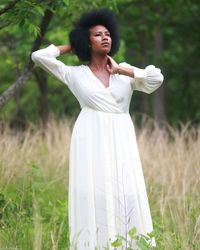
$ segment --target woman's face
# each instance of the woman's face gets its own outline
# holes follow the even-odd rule
[[[90,35],[90,50],[92,54],[107,54],[110,52],[112,44],[112,40],[110,36],[110,33],[107,28],[101,25],[98,25],[94,26],[89,29]]]

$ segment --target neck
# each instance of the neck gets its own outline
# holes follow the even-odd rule
[[[89,67],[93,69],[94,70],[104,70],[106,68],[107,62],[108,59],[106,54],[102,55],[92,55],[91,58],[89,65]]]

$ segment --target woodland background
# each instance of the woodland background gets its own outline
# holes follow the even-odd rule
[[[75,20],[84,12],[97,7],[108,7],[114,11],[119,21],[121,38],[121,49],[115,57],[117,62],[123,61],[142,68],[149,64],[154,64],[162,70],[165,78],[162,88],[150,95],[134,91],[131,104],[130,113],[136,125],[137,140],[142,163],[154,227],[153,235],[156,239],[158,250],[200,250],[200,244],[200,125],[200,29],[200,0],[194,0],[80,0],[0,0],[0,249],[45,250],[69,250],[68,201],[68,170],[70,139],[74,122],[80,110],[79,104],[64,84],[34,65],[30,58],[31,52],[52,44],[58,45],[68,43],[68,35]],[[64,55],[59,58],[67,64],[76,65],[80,63],[75,55]],[[141,250],[151,249],[142,237],[138,242]],[[125,239],[121,236],[116,236],[115,247],[119,249]],[[134,250],[127,241],[128,250]]]
[[[162,69],[165,79],[163,85],[159,90],[150,95],[138,92],[133,93],[130,112],[135,124],[138,145],[142,163],[154,227],[153,235],[157,243],[155,250],[200,250],[200,125],[200,86],[199,82],[200,74],[200,0],[87,0],[0,0],[0,249],[41,250],[69,250],[68,201],[68,168],[70,140],[73,125],[80,109],[78,103],[66,86],[34,65],[30,58],[31,52],[52,44],[58,45],[68,43],[68,35],[74,22],[84,11],[98,7],[109,7],[116,13],[120,25],[121,47],[115,58],[117,62],[125,61],[131,64],[142,68],[149,64],[154,64]],[[64,55],[59,58],[67,64],[76,65],[80,63],[74,55]],[[121,249],[124,238],[120,235],[113,244],[117,250]],[[138,243],[141,250],[151,250],[147,242],[142,238]],[[127,241],[128,250],[134,250]]]
[[[24,1],[16,0],[11,1],[1,0],[0,7],[0,106],[0,120],[9,122],[12,127],[25,128],[29,122],[46,124],[49,118],[53,116],[57,119],[70,116],[77,116],[80,109],[78,103],[65,85],[61,83],[38,68],[34,68],[30,58],[31,52],[44,47],[52,43],[58,45],[68,43],[68,35],[74,22],[83,11],[99,7],[107,7],[112,9],[116,14],[120,24],[121,48],[115,58],[118,62],[125,61],[133,65],[144,68],[147,64],[154,64],[162,69],[165,78],[163,86],[156,92],[151,95],[135,92],[132,99],[130,112],[135,118],[139,126],[143,117],[148,117],[154,120],[161,126],[166,122],[174,126],[189,122],[192,126],[200,123],[200,103],[199,99],[200,87],[199,81],[200,75],[200,34],[199,30],[200,22],[200,2],[196,0],[163,0],[114,0],[110,1],[102,0],[62,0],[56,1],[46,0],[42,1],[36,0],[28,0]],[[67,64],[75,65],[80,63],[75,56],[66,55],[59,58]]]

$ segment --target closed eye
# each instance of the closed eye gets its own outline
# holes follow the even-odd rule
[[[96,33],[95,36],[99,36],[103,34],[101,33]],[[105,35],[110,37],[110,33],[106,33]]]

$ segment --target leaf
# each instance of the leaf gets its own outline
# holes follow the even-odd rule
[[[155,231],[153,231],[147,234],[150,238],[152,238],[156,236],[155,234]]]
[[[136,236],[137,230],[135,226],[133,229],[132,227],[132,229],[128,231],[128,235],[132,238]]]
[[[27,23],[26,27],[29,33],[33,34],[35,38],[39,33],[40,31],[39,27],[31,23]]]
[[[65,4],[64,5],[68,6],[69,4],[69,0],[63,0],[61,1]]]
[[[137,243],[137,244],[139,247],[140,248],[142,249],[140,250],[149,250],[149,244],[144,237],[140,237],[140,238]]]
[[[35,5],[35,9],[40,15],[44,15],[44,9],[38,5],[36,7]]]
[[[110,244],[114,247],[117,247],[122,246],[123,242],[125,239],[124,237],[119,235],[115,241],[111,243],[113,244]]]

